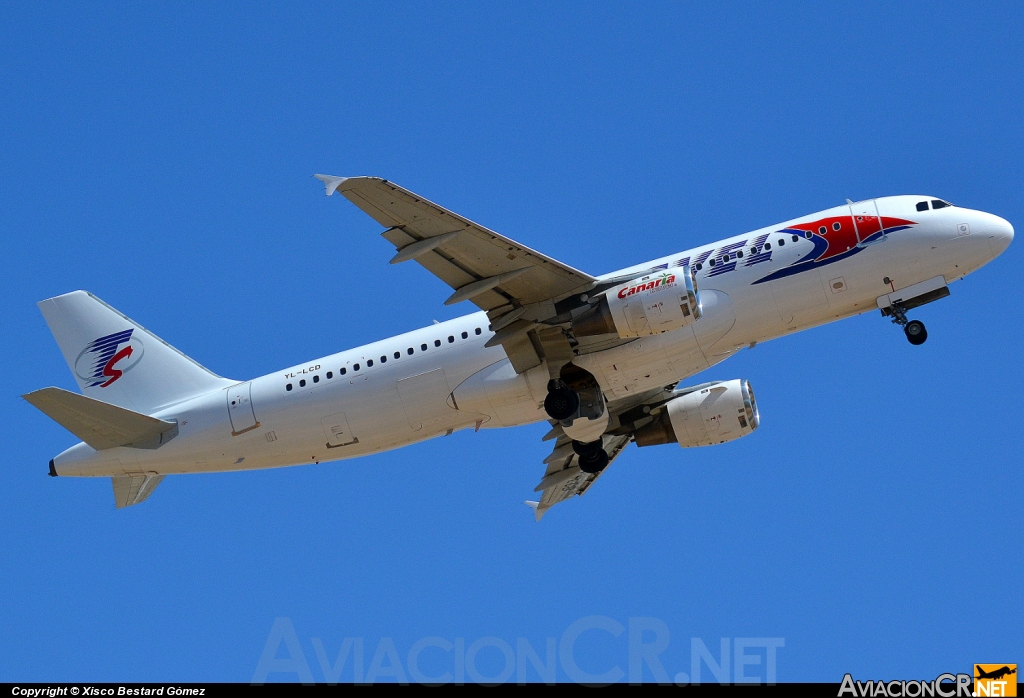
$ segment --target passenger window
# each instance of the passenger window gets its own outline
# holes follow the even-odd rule
[[[799,241],[799,237],[796,235],[792,235],[792,241],[795,242]]]
[[[387,362],[387,357],[386,355],[382,355],[380,358],[380,361],[382,364]]]
[[[808,231],[809,232],[805,232],[805,237],[808,239],[812,239],[813,235],[812,233]]]
[[[414,354],[414,349],[411,347],[410,346],[407,350],[407,354],[411,356],[412,355]]]
[[[449,336],[448,338],[448,342],[450,343],[454,343],[455,339],[454,336]]]
[[[757,253],[757,249],[756,247],[752,247],[750,251],[750,252],[752,255],[756,255]]]
[[[709,265],[713,267],[715,266],[716,262],[717,261],[713,258],[709,260]]]
[[[286,390],[288,391],[292,391],[293,389],[293,385],[290,383],[289,382],[286,386]]]
[[[702,265],[701,263],[697,263],[695,266],[695,268],[698,272],[699,271],[702,269]]]
[[[305,387],[306,383],[305,379],[303,379],[299,381],[300,388],[301,387]]]
[[[329,370],[326,374],[327,379],[329,380],[333,378],[333,373],[330,371]]]
[[[360,369],[360,365],[359,363],[355,363],[353,366],[353,370],[355,371],[359,371]]]
[[[366,363],[367,367],[372,367],[373,365],[373,361],[372,359],[368,359]]]
[[[785,241],[783,238],[779,238],[777,242],[780,247],[785,245]]]
[[[468,333],[464,331],[464,332],[461,333],[461,338],[463,339],[467,339],[468,337]]]
[[[824,235],[828,234],[827,233],[827,228],[824,226],[820,226],[818,230],[819,234]]]
[[[476,335],[480,335],[482,331],[479,327],[475,329],[475,333]]]
[[[313,381],[314,383],[318,383],[319,381],[319,377],[318,375],[314,375],[313,377]]]
[[[834,222],[832,226],[833,230],[838,231],[841,229],[841,223],[837,222]]]
[[[440,347],[441,345],[441,340],[437,339],[439,340],[435,340],[434,343],[435,347]]]
[[[736,254],[738,258],[742,258],[744,253],[743,252],[742,250],[738,250]]]
[[[427,351],[428,347],[428,345],[426,344],[421,344],[421,351]]]
[[[348,370],[344,367],[343,367],[339,369],[339,374],[342,375],[346,375],[347,371]]]
[[[916,210],[919,211],[927,211],[928,209],[928,203],[927,201],[923,201],[916,204]]]
[[[951,205],[947,202],[940,200],[932,200],[932,209],[939,209],[947,207]]]
[[[771,248],[771,246],[769,242],[766,242],[764,245],[764,249],[766,250],[770,250]]]
[[[400,358],[401,354],[399,351],[395,351],[393,356],[396,359]],[[410,352],[411,354],[411,349]]]

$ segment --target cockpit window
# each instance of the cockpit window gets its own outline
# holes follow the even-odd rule
[[[932,200],[932,209],[939,209],[947,207],[952,206],[952,204],[948,202],[941,200]]]
[[[927,211],[928,209],[928,203],[927,201],[923,201],[916,204],[916,210],[919,211]]]

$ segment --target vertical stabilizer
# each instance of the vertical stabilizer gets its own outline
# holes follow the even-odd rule
[[[217,376],[86,291],[77,291],[43,301],[38,304],[45,319],[84,395],[98,400],[146,414],[172,403],[236,383]]]

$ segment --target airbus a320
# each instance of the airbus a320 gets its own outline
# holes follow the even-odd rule
[[[896,196],[853,202],[599,276],[582,272],[490,230],[381,178],[318,176],[329,195],[340,193],[385,228],[381,235],[397,249],[391,264],[414,260],[453,289],[445,305],[469,301],[477,312],[244,381],[219,377],[89,293],[78,290],[38,304],[81,390],[80,394],[50,386],[23,397],[82,440],[49,462],[52,477],[111,477],[117,508],[145,501],[166,475],[265,468],[352,458],[393,449],[464,429],[513,427],[547,420],[552,448],[531,505],[538,521],[551,506],[588,491],[631,441],[643,448],[674,443],[685,448],[721,444],[757,431],[761,417],[750,382],[740,379],[681,384],[750,346],[839,319],[876,311],[902,329],[911,345],[927,340],[925,324],[907,317],[911,310],[949,295],[949,285],[1001,255],[1013,239],[1013,226],[997,215],[956,206],[933,196]]]

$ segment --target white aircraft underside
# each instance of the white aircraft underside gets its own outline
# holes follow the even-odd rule
[[[243,382],[218,377],[93,296],[80,290],[38,304],[83,393],[45,387],[24,397],[83,440],[50,461],[51,476],[111,477],[118,508],[143,501],[167,474],[256,469],[351,458],[392,449],[462,429],[509,427],[549,420],[553,445],[533,505],[538,520],[550,506],[586,491],[631,440],[642,446],[676,442],[685,447],[718,444],[753,432],[761,421],[752,389],[745,380],[715,381],[686,388],[676,384],[759,342],[860,313],[881,310],[917,345],[927,337],[923,324],[906,319],[907,310],[948,295],[947,285],[996,258],[1013,240],[1013,226],[995,215],[954,206],[930,196],[896,196],[847,204],[593,278],[467,220],[383,179],[320,176],[328,195],[339,192],[387,228],[382,235],[398,248],[392,264],[413,259],[454,288],[447,304],[470,300],[480,311]]]

